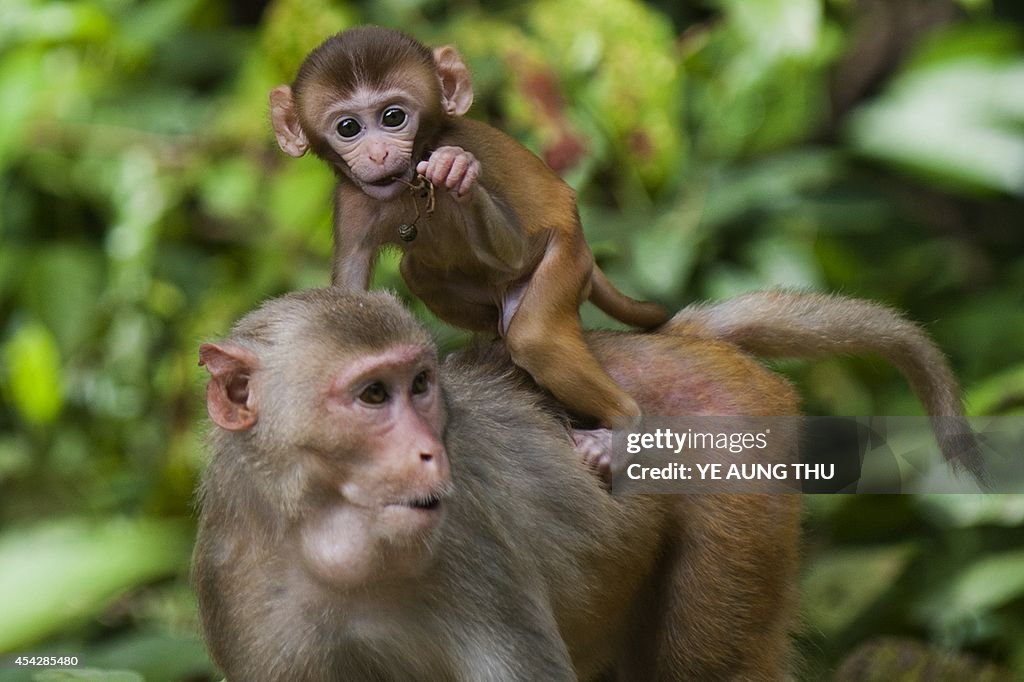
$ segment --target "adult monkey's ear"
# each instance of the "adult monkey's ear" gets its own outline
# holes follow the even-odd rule
[[[450,44],[433,49],[433,55],[441,85],[442,99],[442,106],[446,113],[452,116],[462,116],[470,109],[473,99],[473,93],[470,72],[456,48]]]
[[[280,85],[270,91],[269,96],[271,111],[271,120],[279,147],[286,153],[294,157],[301,157],[309,150],[309,143],[299,121],[298,114],[291,88],[287,85]]]
[[[258,360],[255,354],[248,350],[234,344],[203,344],[199,350],[199,365],[206,367],[210,374],[210,380],[207,386],[207,406],[210,417],[220,427],[230,431],[243,431],[251,428],[257,423],[257,408],[254,394],[251,390],[252,377],[258,366]]]

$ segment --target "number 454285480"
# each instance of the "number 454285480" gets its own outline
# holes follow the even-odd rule
[[[56,667],[77,666],[79,661],[78,656],[20,656],[14,659],[15,665],[20,666]]]

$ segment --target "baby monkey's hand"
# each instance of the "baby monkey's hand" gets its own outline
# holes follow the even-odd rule
[[[417,172],[427,178],[433,185],[447,189],[454,198],[461,201],[466,199],[475,184],[480,172],[480,163],[473,154],[458,146],[442,146],[435,150],[426,161],[421,161],[416,168]]]

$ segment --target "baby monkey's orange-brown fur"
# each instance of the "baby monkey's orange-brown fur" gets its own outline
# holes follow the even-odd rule
[[[581,230],[574,191],[537,157],[499,130],[463,117],[473,99],[468,68],[451,45],[431,50],[401,32],[364,26],[335,35],[309,54],[292,86],[280,86],[271,93],[272,120],[281,149],[296,157],[311,149],[334,169],[340,181],[336,190],[334,285],[367,289],[376,252],[386,244],[404,251],[400,270],[409,287],[442,320],[470,330],[501,333],[515,362],[575,413],[608,428],[619,417],[636,418],[641,414],[637,402],[605,372],[584,342],[577,308],[588,298],[607,313],[629,324],[651,329],[668,319],[660,307],[630,299],[615,289],[596,265]],[[399,237],[398,227],[422,213],[424,200],[407,189],[420,173],[438,189],[435,212],[416,221],[417,237],[408,242]]]

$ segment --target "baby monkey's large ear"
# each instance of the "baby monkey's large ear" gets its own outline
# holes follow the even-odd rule
[[[442,96],[442,106],[446,113],[452,116],[463,116],[469,109],[473,100],[473,92],[469,70],[456,48],[450,44],[434,49],[433,53],[441,86]]]
[[[280,85],[271,90],[269,96],[272,123],[277,141],[281,149],[286,153],[294,157],[302,157],[309,148],[309,143],[306,135],[301,126],[291,88],[287,85]]]

